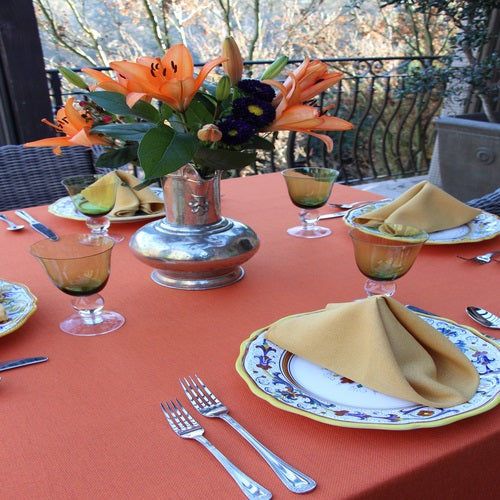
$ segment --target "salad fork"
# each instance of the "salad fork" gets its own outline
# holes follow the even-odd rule
[[[264,459],[287,488],[295,493],[304,493],[310,491],[316,487],[316,482],[311,478],[289,465],[263,445],[241,425],[228,414],[228,408],[222,404],[197,375],[195,375],[196,381],[191,377],[179,381],[187,397],[197,411],[202,415],[207,417],[220,418],[233,427],[241,436],[247,440]]]
[[[483,264],[491,262],[491,260],[498,262],[497,260],[493,258],[495,255],[500,253],[500,250],[496,251],[495,251],[469,258],[468,258],[461,256],[456,256],[462,260],[466,260],[478,263]]]
[[[175,403],[174,401],[160,403],[160,405],[165,417],[173,431],[181,438],[193,439],[199,442],[208,449],[232,477],[248,499],[269,499],[273,496],[269,491],[253,480],[245,474],[230,461],[209,441],[203,436],[204,430],[192,416],[187,412],[177,398]]]

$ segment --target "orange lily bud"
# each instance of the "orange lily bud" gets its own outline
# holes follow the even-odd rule
[[[226,57],[227,61],[223,62],[222,65],[224,70],[231,80],[231,84],[234,85],[241,80],[243,72],[243,60],[238,46],[232,37],[226,37],[222,46],[222,57]]]
[[[220,141],[222,137],[222,133],[216,125],[212,124],[205,125],[198,131],[197,136],[200,140],[214,143]]]
[[[229,76],[225,75],[224,75],[219,81],[216,87],[216,97],[217,101],[221,102],[225,100],[229,95],[231,90],[231,82]]]

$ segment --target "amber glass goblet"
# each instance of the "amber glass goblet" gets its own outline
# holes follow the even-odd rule
[[[290,228],[286,231],[292,236],[306,238],[317,238],[327,236],[331,233],[331,229],[317,225],[319,214],[317,209],[325,205],[329,198],[335,181],[339,175],[339,171],[330,168],[312,167],[300,167],[283,170],[282,173],[286,182],[289,196],[293,204],[301,209],[299,215],[302,225]]]
[[[364,289],[368,296],[377,295],[392,296],[396,290],[396,285],[394,281],[406,274],[412,266],[423,245],[428,238],[428,233],[416,229],[409,231],[414,233],[411,237],[405,236],[380,236],[363,231],[357,228],[352,228],[349,232],[353,245],[355,258],[358,269],[368,278],[364,285]]]
[[[114,207],[116,200],[116,193],[118,185],[118,178],[111,177],[104,179],[103,176],[96,174],[88,174],[69,177],[63,179],[62,183],[67,190],[76,209],[81,213],[86,216],[86,223],[92,234],[111,237],[115,242],[119,242],[123,240],[123,236],[118,234],[109,234],[108,230],[110,223],[108,215]]]
[[[126,320],[119,313],[104,310],[104,300],[98,293],[104,288],[109,278],[111,253],[115,241],[108,237],[90,234],[68,234],[60,237],[58,241],[44,239],[30,246],[30,253],[38,259],[53,284],[61,291],[72,296],[71,305],[77,312],[61,322],[60,327],[64,332],[78,336],[94,336],[108,333],[120,328]]]

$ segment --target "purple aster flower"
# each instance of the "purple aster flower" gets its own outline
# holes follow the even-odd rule
[[[229,116],[217,123],[217,126],[222,133],[222,142],[228,145],[240,145],[245,143],[251,138],[255,131],[255,127],[249,123],[237,118],[233,116]]]
[[[272,104],[254,97],[242,97],[234,100],[232,106],[234,116],[248,122],[252,123],[256,128],[260,128],[264,127],[270,123],[275,119],[276,115],[275,109]]]
[[[275,96],[275,91],[273,87],[258,80],[250,79],[245,79],[239,81],[237,85],[240,90],[244,93],[251,96],[255,97],[268,102],[272,102]]]

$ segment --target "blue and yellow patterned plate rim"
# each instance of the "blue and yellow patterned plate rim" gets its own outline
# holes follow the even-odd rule
[[[429,233],[429,238],[424,245],[438,245],[451,244],[472,243],[491,239],[500,234],[500,218],[497,216],[488,212],[483,211],[469,223],[451,229]],[[365,232],[390,239],[390,236],[380,231],[377,227],[371,228],[357,224],[354,219],[382,207],[391,201],[385,201],[375,202],[351,209],[344,217],[343,220],[348,226],[355,227]]]
[[[300,358],[280,348],[263,337],[267,328],[258,330],[242,343],[235,368],[254,394],[278,408],[330,425],[355,428],[391,430],[408,430],[442,426],[486,412],[500,403],[500,342],[482,334],[471,327],[460,325],[448,319],[418,314],[422,318],[460,348],[477,369],[480,376],[480,382],[478,390],[471,400],[463,404],[443,409],[429,407],[397,399],[391,408],[392,399]],[[319,395],[316,388],[306,388],[298,382],[293,370],[294,357],[307,364],[306,371],[315,370],[312,381],[324,376],[329,391]],[[356,405],[352,400],[378,402],[371,407],[367,404]],[[378,404],[379,399],[384,404]]]
[[[9,319],[5,322],[0,324],[0,338],[20,328],[36,310],[37,306],[37,299],[25,285],[19,283],[2,280],[0,278],[0,284],[1,302],[7,313]]]

